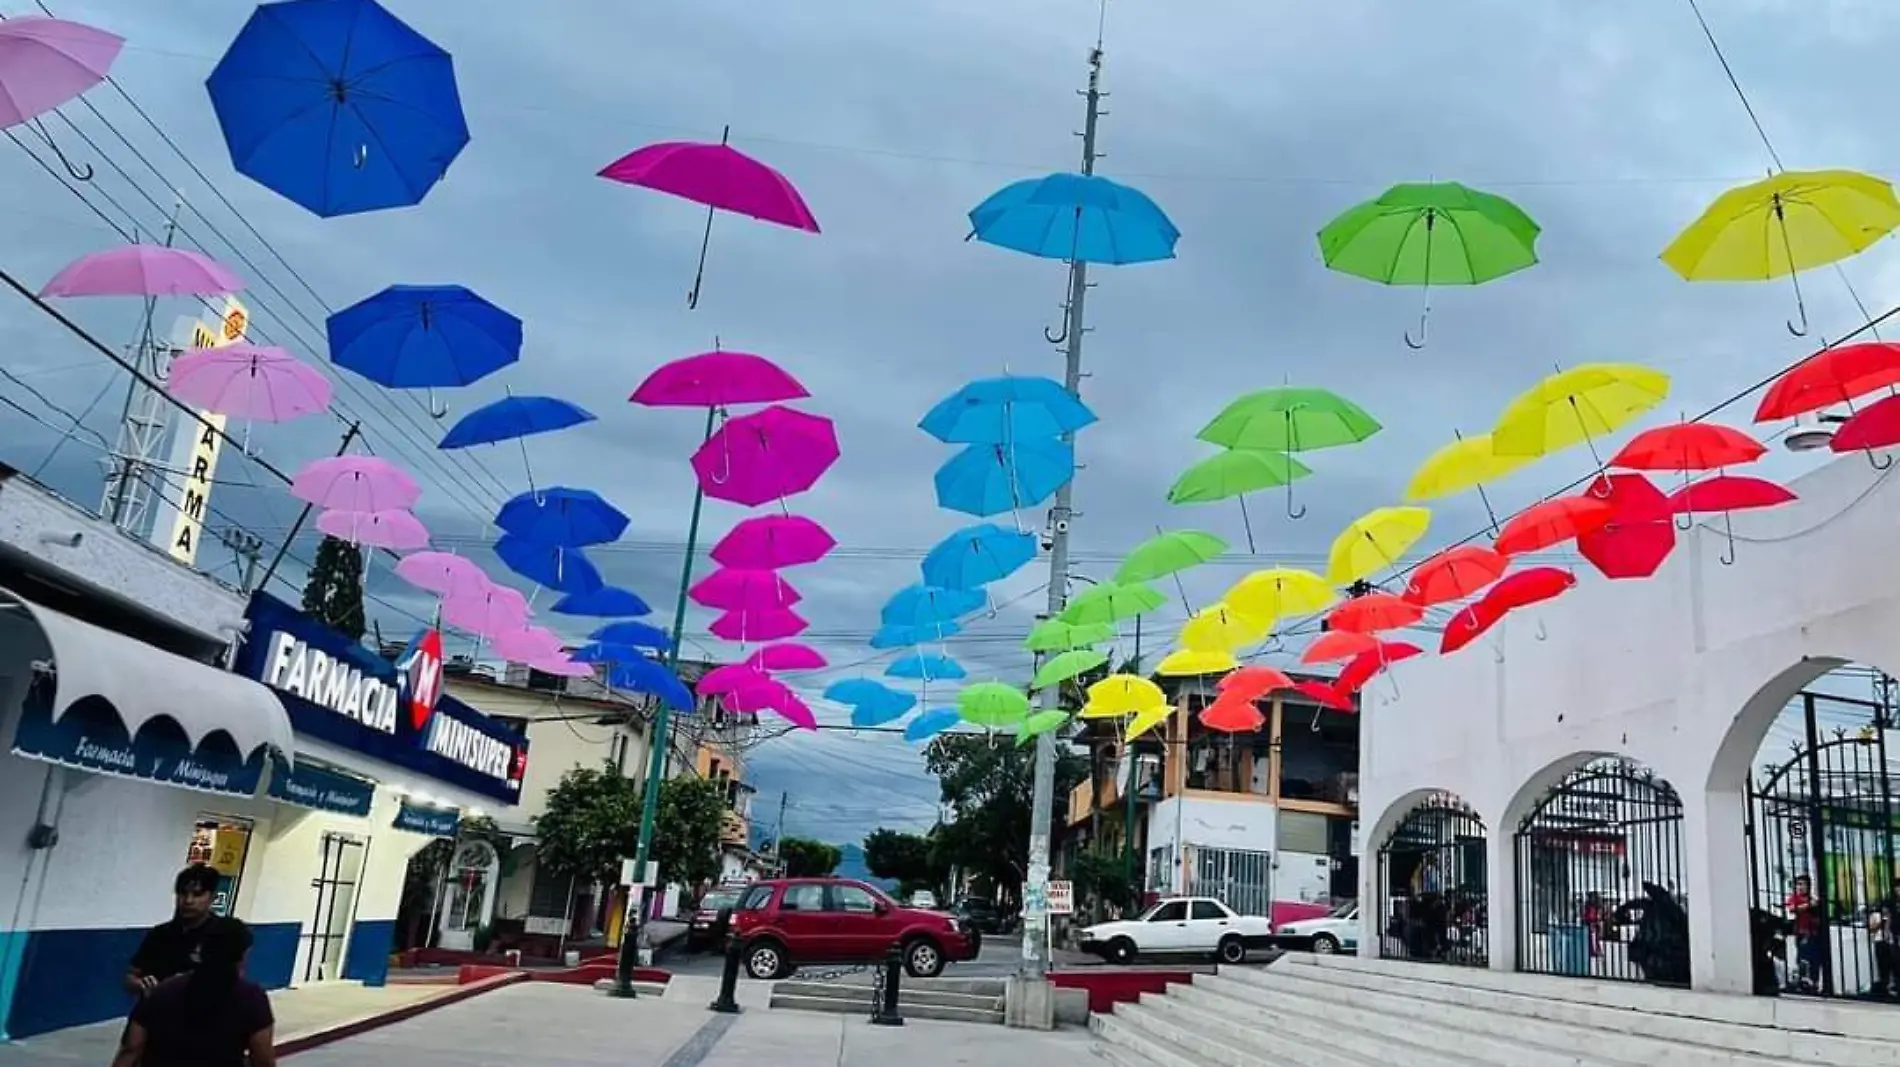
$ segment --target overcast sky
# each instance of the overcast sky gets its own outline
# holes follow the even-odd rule
[[[1006,181],[1076,166],[1086,53],[1096,33],[1096,0],[829,0],[823,5],[714,0],[526,5],[488,0],[389,0],[392,9],[453,53],[474,140],[420,208],[321,221],[232,172],[202,81],[252,7],[242,0],[95,0],[53,6],[130,39],[116,72],[123,87],[236,208],[235,214],[109,86],[89,96],[113,129],[80,106],[67,111],[105,156],[57,119],[47,131],[100,174],[83,193],[115,223],[152,235],[181,194],[183,236],[238,269],[262,335],[319,361],[322,317],[391,283],[463,282],[524,318],[529,342],[521,364],[449,399],[458,414],[503,393],[554,393],[588,406],[600,421],[528,444],[537,481],[596,488],[634,517],[626,542],[594,552],[613,580],[635,587],[670,618],[693,489],[694,414],[633,408],[623,398],[654,366],[722,343],[776,358],[812,389],[805,408],[836,419],[844,458],[794,509],[826,522],[843,547],[793,578],[831,670],[799,680],[808,691],[886,662],[865,646],[883,599],[912,580],[924,550],[967,519],[936,508],[930,474],[951,452],[914,427],[931,403],[971,377],[1062,372],[1042,329],[1059,325],[1064,267],[964,241],[967,210]],[[1208,452],[1192,435],[1236,393],[1290,381],[1344,392],[1387,425],[1364,446],[1313,457],[1299,522],[1272,496],[1251,505],[1260,555],[1222,561],[1186,583],[1187,600],[1202,605],[1252,566],[1317,563],[1345,520],[1396,498],[1415,463],[1457,431],[1484,430],[1506,400],[1560,364],[1640,360],[1676,377],[1668,415],[1706,409],[1808,351],[1782,324],[1795,310],[1788,285],[1686,285],[1655,256],[1724,187],[1763,175],[1769,161],[1684,0],[1242,3],[1235,0],[1110,0],[1102,171],[1150,192],[1183,231],[1178,261],[1096,272],[1082,394],[1103,420],[1080,436],[1074,573],[1098,578],[1155,526],[1199,526],[1244,544],[1237,507],[1169,508],[1163,497],[1175,475]],[[1889,62],[1900,27],[1900,6],[1874,0],[1705,0],[1705,10],[1786,165],[1892,171]],[[1312,234],[1336,213],[1399,180],[1456,179],[1512,198],[1544,226],[1540,266],[1482,288],[1435,293],[1428,348],[1407,349],[1420,297],[1326,271]],[[788,792],[787,830],[851,841],[878,824],[928,826],[937,795],[914,752],[894,738],[838,733],[773,741],[754,760],[764,810]],[[655,139],[716,139],[730,123],[733,143],[782,169],[803,191],[825,230],[822,237],[719,218],[699,309],[685,308],[703,215],[685,202],[596,179],[600,166]],[[477,551],[497,503],[528,485],[518,450],[434,453],[442,429],[414,399],[350,379],[338,396],[378,452],[408,464],[428,486],[420,511],[446,545]],[[35,287],[71,258],[120,240],[109,226],[16,147],[0,145],[0,266]],[[110,437],[125,379],[20,299],[0,296],[4,366]],[[996,590],[997,609],[949,647],[977,676],[1021,680],[1028,664],[1016,646],[1044,596],[1041,560]],[[82,435],[45,461],[54,433],[1,409],[0,457],[88,505],[97,501],[99,448]],[[296,507],[265,475],[228,456],[214,503],[228,519],[280,537]],[[339,420],[256,429],[256,449],[285,470],[333,449]],[[1823,270],[1803,279],[1815,335],[1837,336],[1861,321],[1842,276]],[[1891,241],[1847,264],[1852,286],[1876,314],[1900,298]],[[1547,461],[1499,486],[1498,505],[1518,507],[1584,473],[1581,453]],[[114,347],[133,338],[135,308],[91,300],[69,310]],[[1484,521],[1476,498],[1439,507],[1425,548],[1463,538]],[[426,606],[388,580],[380,562],[378,620],[403,633]],[[691,614],[689,654],[732,658]],[[705,510],[708,542],[746,513],[715,501]],[[1178,602],[1149,620],[1150,650],[1184,617]],[[61,427],[67,421],[8,381],[0,390]]]

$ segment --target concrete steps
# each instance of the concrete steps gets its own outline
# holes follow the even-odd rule
[[[1004,1020],[1004,981],[984,979],[904,979],[899,990],[899,1011],[902,1016],[931,1020],[1001,1025]],[[867,981],[800,981],[793,979],[773,984],[770,1008],[869,1016],[873,986]]]
[[[1232,968],[1124,1006],[1090,1021],[1103,1057],[1129,1067],[1583,1067],[1900,1067],[1900,1008],[1702,994],[1644,986],[1365,959],[1295,955],[1264,969]]]

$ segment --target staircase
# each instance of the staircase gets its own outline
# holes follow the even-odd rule
[[[904,979],[899,988],[899,1014],[908,1018],[1001,1025],[1004,1020],[1004,979]],[[867,981],[800,981],[795,979],[774,983],[769,1007],[774,1008],[870,1016],[873,985]]]
[[[1900,1008],[1704,994],[1644,986],[1345,957],[1292,955],[1267,968],[1222,968],[1215,974],[1090,1019],[1101,1055],[1124,1067],[1900,1067]]]

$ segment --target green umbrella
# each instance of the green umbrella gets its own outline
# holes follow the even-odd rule
[[[1017,726],[1016,735],[1016,744],[1021,747],[1041,734],[1051,732],[1066,723],[1070,716],[1068,712],[1058,709],[1051,709],[1033,713]]]
[[[1178,478],[1167,494],[1169,502],[1175,504],[1206,503],[1239,497],[1250,553],[1256,549],[1244,497],[1246,493],[1289,485],[1293,481],[1312,475],[1312,470],[1289,455],[1281,452],[1246,449],[1232,449],[1218,454],[1191,467]]]
[[[1094,624],[1114,624],[1155,610],[1167,602],[1164,595],[1146,585],[1105,582],[1091,587],[1071,601],[1058,618],[1073,625]]]
[[[1427,289],[1420,338],[1415,342],[1407,332],[1406,343],[1416,349],[1425,346],[1424,329],[1429,313],[1429,288],[1434,285],[1477,285],[1537,264],[1535,246],[1541,229],[1526,213],[1506,199],[1452,182],[1396,185],[1377,198],[1349,209],[1324,227],[1318,235],[1323,260],[1330,269],[1385,284],[1423,286]]]
[[[1072,624],[1057,618],[1051,618],[1041,622],[1030,631],[1023,644],[1025,650],[1033,652],[1060,652],[1086,648],[1114,638],[1116,632],[1113,623]]]
[[[1228,543],[1213,534],[1192,530],[1163,532],[1143,542],[1130,552],[1113,577],[1119,583],[1149,581],[1185,570],[1218,557],[1228,549]]]
[[[1360,443],[1383,429],[1380,423],[1357,405],[1326,389],[1288,386],[1254,392],[1234,400],[1199,433],[1198,439],[1231,449],[1293,453]],[[1294,509],[1292,483],[1289,479],[1286,484],[1288,516],[1297,519],[1305,514],[1305,508]]]
[[[958,695],[957,709],[961,718],[975,725],[992,728],[1013,725],[1025,721],[1030,709],[1027,697],[1021,690],[999,682],[984,682],[965,687]]]
[[[1036,673],[1031,684],[1031,689],[1042,689],[1071,680],[1108,662],[1109,653],[1088,649],[1077,649],[1060,653],[1044,663]]]

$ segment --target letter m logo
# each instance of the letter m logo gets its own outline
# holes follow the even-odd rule
[[[440,632],[432,628],[420,632],[398,664],[407,707],[413,728],[420,734],[430,721],[440,694],[443,678],[442,643]]]

